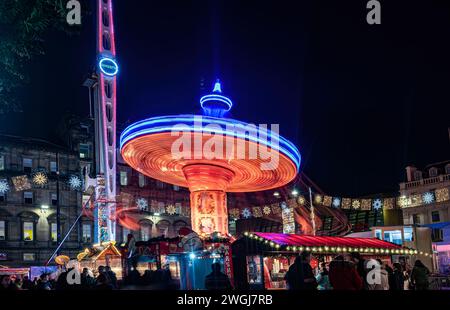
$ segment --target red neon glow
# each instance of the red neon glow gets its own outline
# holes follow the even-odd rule
[[[343,237],[319,236],[297,235],[293,234],[271,233],[263,233],[257,232],[253,234],[271,241],[277,244],[282,245],[291,246],[318,247],[322,246],[337,247],[347,247],[370,248],[399,249],[401,249],[401,246],[378,239],[374,238],[357,238]]]

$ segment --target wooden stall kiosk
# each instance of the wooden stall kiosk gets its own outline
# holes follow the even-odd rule
[[[109,266],[116,275],[119,280],[123,278],[123,268],[122,255],[119,249],[115,246],[115,242],[103,243],[105,244],[95,245],[91,248],[87,248],[82,252],[77,255],[77,259],[80,265],[81,270],[86,267],[93,271],[95,275],[99,266]]]

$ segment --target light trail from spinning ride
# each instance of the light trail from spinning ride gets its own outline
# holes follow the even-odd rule
[[[226,192],[250,192],[267,190],[283,186],[293,180],[299,172],[301,160],[300,152],[291,142],[279,136],[277,132],[263,126],[258,129],[253,125],[225,117],[232,106],[231,100],[222,94],[220,82],[216,81],[212,94],[204,96],[200,99],[204,115],[184,115],[155,117],[134,123],[124,130],[120,138],[121,153],[124,160],[132,167],[141,173],[155,179],[183,187],[188,187],[190,191],[191,217],[192,229],[201,235],[208,235],[215,232],[228,234],[228,219],[226,197]]]

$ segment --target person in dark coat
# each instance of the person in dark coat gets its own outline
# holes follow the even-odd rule
[[[316,290],[318,285],[311,266],[310,267],[310,262],[311,256],[309,252],[302,252],[300,256],[297,256],[293,264],[289,268],[288,272],[286,274],[285,279],[290,290]]]
[[[388,270],[389,278],[389,289],[392,290],[404,290],[404,284],[405,278],[403,272],[402,266],[398,263],[394,263],[393,265],[393,269],[389,267],[390,268],[386,267],[387,272]]]
[[[208,290],[228,290],[232,288],[230,281],[227,275],[222,272],[221,271],[221,267],[220,263],[214,263],[210,266],[212,267],[212,272],[206,276],[205,281],[205,288]]]
[[[89,273],[89,272],[88,268],[83,268],[83,270],[81,276],[81,285],[83,289],[88,289],[92,288],[95,284],[95,279]]]
[[[417,290],[428,290],[429,286],[429,280],[428,278],[430,273],[428,269],[421,261],[422,260],[416,260],[410,277],[412,284],[416,291]]]
[[[354,263],[356,267],[357,272],[362,280],[363,284],[363,289],[367,289],[367,276],[366,263],[367,263],[365,259],[361,257],[360,253],[356,252],[352,252],[350,261]]]
[[[107,277],[104,273],[102,273],[98,275],[96,281],[95,290],[112,290],[113,288],[111,284],[110,285],[109,280]]]
[[[359,290],[363,289],[363,281],[357,271],[355,263],[350,260],[344,260],[344,256],[339,255],[330,263],[329,268],[329,277],[330,283],[334,290]]]

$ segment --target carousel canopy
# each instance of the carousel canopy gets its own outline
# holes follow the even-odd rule
[[[343,247],[366,248],[398,249],[401,249],[401,246],[388,242],[374,238],[355,238],[345,237],[323,236],[314,236],[278,233],[265,233],[255,232],[254,235],[270,241],[281,246],[310,247],[322,247],[326,246],[331,247]]]

